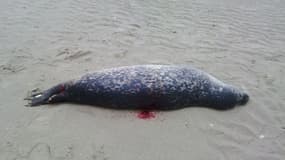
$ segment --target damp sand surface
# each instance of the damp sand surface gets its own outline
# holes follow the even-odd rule
[[[12,0],[6,1],[0,0],[0,156],[1,160],[101,160],[182,160],[186,159],[213,160],[279,160],[284,159],[285,151],[285,69],[285,2],[280,0],[199,0],[92,0],[39,0]],[[119,111],[81,105],[69,104],[49,105],[32,108],[23,107],[27,102],[23,100],[27,93],[35,88],[45,89],[60,82],[72,79],[93,71],[113,67],[139,64],[190,64],[214,75],[221,80],[245,89],[250,95],[250,102],[245,106],[226,111],[219,111],[203,108],[189,108],[168,112],[151,112],[151,117],[147,112]]]

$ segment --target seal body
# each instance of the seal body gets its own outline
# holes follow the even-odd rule
[[[50,89],[32,96],[31,106],[35,106],[43,104],[61,102],[65,101],[113,108],[120,109],[145,109],[168,110],[177,109],[192,106],[199,106],[217,109],[228,109],[238,105],[246,104],[250,97],[244,92],[215,78],[209,74],[190,66],[164,65],[138,65],[136,66],[129,66],[103,70],[90,74],[88,74],[79,79],[60,84]]]

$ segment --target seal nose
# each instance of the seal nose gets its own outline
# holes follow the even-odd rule
[[[242,97],[239,103],[241,105],[245,105],[249,100],[249,95],[247,93],[243,93]]]

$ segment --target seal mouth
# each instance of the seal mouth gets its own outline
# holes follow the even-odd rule
[[[240,105],[245,105],[249,100],[249,95],[247,93],[243,93],[239,102]]]

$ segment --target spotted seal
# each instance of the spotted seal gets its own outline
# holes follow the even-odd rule
[[[169,65],[135,65],[102,70],[91,74],[86,75],[77,80],[61,83],[49,89],[31,96],[31,101],[30,106],[36,106],[44,104],[48,104],[62,102],[69,102],[121,109],[144,109],[167,110],[177,109],[192,106],[199,106],[217,109],[227,109],[232,108],[237,105],[243,105],[247,103],[249,99],[249,95],[233,86],[226,84],[207,73],[191,66]]]

